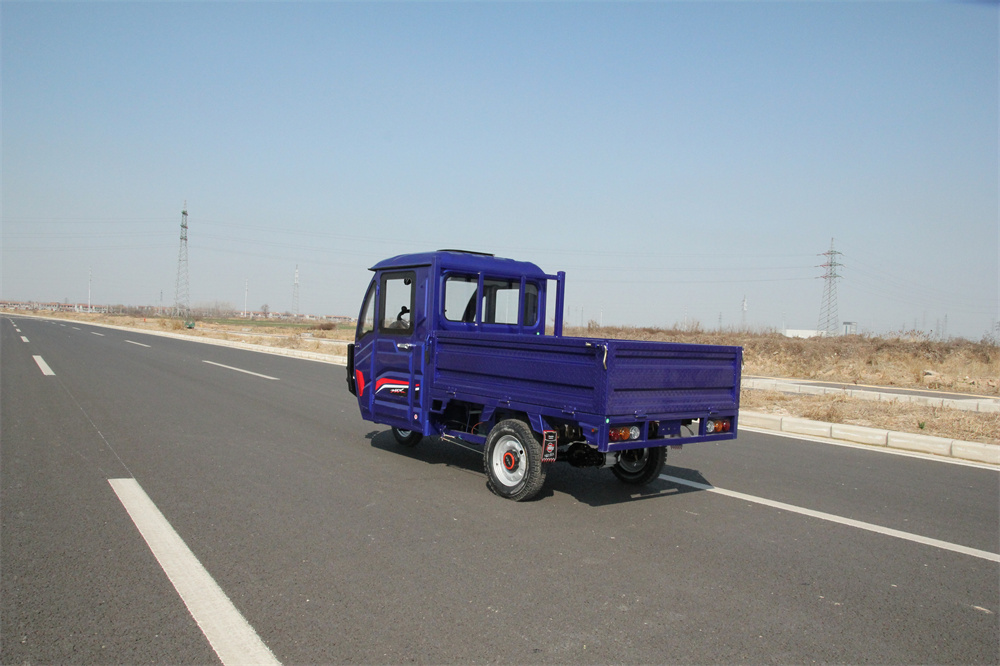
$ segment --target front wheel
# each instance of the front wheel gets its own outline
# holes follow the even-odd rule
[[[416,446],[422,440],[422,433],[418,431],[405,430],[400,428],[392,427],[392,433],[397,442],[401,445],[408,447]]]
[[[516,501],[526,500],[535,496],[542,487],[545,477],[545,469],[542,464],[542,448],[538,437],[525,422],[515,419],[500,421],[489,433],[484,451],[484,464],[490,490],[499,496]]]
[[[619,455],[618,461],[612,468],[613,474],[621,481],[626,484],[640,486],[648,484],[659,476],[665,464],[667,453],[666,447],[657,447],[655,448],[634,449],[622,451]]]

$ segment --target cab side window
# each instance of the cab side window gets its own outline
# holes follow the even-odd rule
[[[451,275],[445,280],[444,299],[444,317],[450,321],[471,323],[476,321],[476,296],[478,288],[478,277],[474,275],[469,276],[461,275]]]
[[[380,331],[391,334],[410,334],[413,329],[413,313],[415,294],[415,276],[413,272],[388,274],[382,276],[381,289],[381,303]]]
[[[519,311],[522,315],[522,324],[528,327],[533,326],[537,323],[538,295],[537,285],[529,282],[525,284],[524,302],[521,304],[520,280],[488,279],[484,280],[483,304],[483,323],[491,323],[511,325],[518,325]]]
[[[520,283],[510,280],[488,279],[484,280],[483,301],[483,322],[499,324],[517,324],[519,305],[519,295]]]
[[[539,292],[537,284],[528,282],[525,286],[525,290],[523,308],[523,325],[527,327],[534,326],[538,323]]]

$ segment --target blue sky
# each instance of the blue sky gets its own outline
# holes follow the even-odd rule
[[[2,5],[2,298],[86,302],[90,273],[93,302],[156,305],[174,303],[182,207],[188,210],[191,303],[227,302],[242,310],[247,282],[250,309],[291,310],[295,267],[299,268],[301,312],[356,315],[372,263],[395,254],[456,246],[525,260],[568,273],[567,319],[660,327],[697,321],[707,328],[743,324],[758,327],[815,328],[821,311],[823,256],[833,237],[843,265],[837,286],[839,316],[877,333],[919,327],[978,339],[995,324],[1000,306],[998,191],[998,6],[990,3],[826,2],[468,3],[204,2],[18,3]]]

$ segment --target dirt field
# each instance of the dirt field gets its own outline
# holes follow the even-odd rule
[[[778,333],[726,333],[640,328],[567,327],[564,335],[711,344],[739,345],[744,348],[744,375],[823,380],[871,385],[934,389],[994,397],[1000,394],[1000,347],[989,341],[972,342],[966,340],[932,341],[915,336],[884,338],[861,336],[803,339],[786,338]],[[826,421],[990,443],[1000,443],[1000,414],[970,412],[902,403],[870,402],[837,395],[815,396],[793,396],[769,391],[743,390],[741,397],[742,408]],[[152,330],[164,330],[196,337],[210,337],[343,356],[345,343],[353,339],[353,325],[324,330],[314,322],[237,321],[197,321],[194,329],[186,329],[183,321],[175,319],[73,314],[65,318]]]

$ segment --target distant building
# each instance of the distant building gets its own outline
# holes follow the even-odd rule
[[[784,329],[784,336],[791,338],[805,338],[822,337],[826,335],[825,331],[806,329]]]

